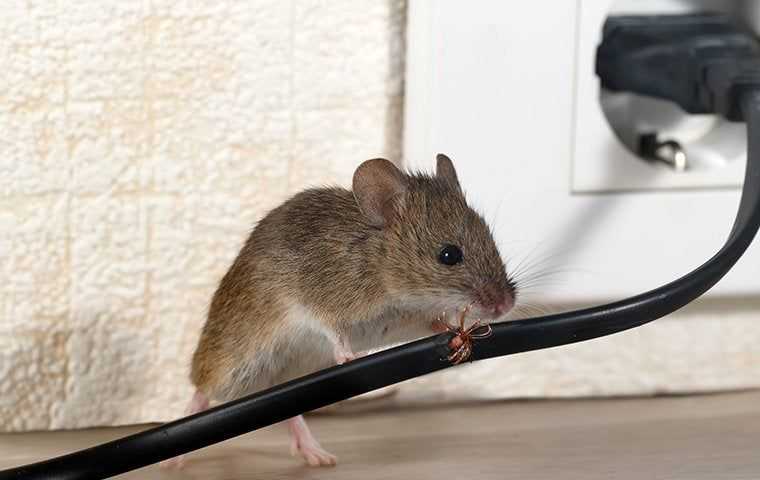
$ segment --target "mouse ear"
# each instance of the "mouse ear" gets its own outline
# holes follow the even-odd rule
[[[406,182],[404,174],[389,160],[378,158],[365,161],[356,170],[353,177],[353,193],[360,210],[365,215],[372,225],[381,227],[387,224],[392,213],[392,201],[403,194],[406,190]]]
[[[437,163],[436,176],[443,179],[456,189],[461,191],[461,189],[456,171],[450,158],[444,154],[440,153],[436,156]]]

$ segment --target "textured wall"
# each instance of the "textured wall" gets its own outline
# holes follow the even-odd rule
[[[212,291],[254,221],[288,194],[309,184],[346,181],[359,161],[381,155],[400,157],[404,1],[227,0],[210,2],[187,0],[28,2],[4,2],[0,31],[0,132],[0,431],[125,423],[170,418],[180,414],[188,397],[187,364]]]

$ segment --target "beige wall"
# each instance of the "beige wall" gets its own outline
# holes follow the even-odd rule
[[[174,417],[182,411],[188,396],[187,365],[211,292],[255,220],[289,193],[310,185],[346,181],[359,161],[379,155],[400,158],[404,1],[191,1],[159,0],[143,1],[91,0],[64,2],[6,2],[0,30],[0,236],[0,430],[40,429],[134,422]]]

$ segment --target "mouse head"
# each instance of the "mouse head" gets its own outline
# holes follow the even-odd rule
[[[473,315],[486,319],[494,319],[506,313],[514,305],[516,292],[514,284],[507,276],[504,265],[490,230],[483,217],[469,207],[459,183],[455,168],[447,156],[438,154],[435,176],[417,173],[405,174],[389,161],[382,159],[369,160],[360,165],[354,174],[353,189],[358,206],[368,223],[380,231],[382,239],[382,253],[377,268],[389,294],[402,303],[431,311],[448,310],[473,304]]]

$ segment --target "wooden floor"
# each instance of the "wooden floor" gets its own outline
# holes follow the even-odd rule
[[[760,391],[729,394],[646,399],[498,402],[439,407],[419,406],[400,410],[388,406],[372,412],[312,416],[308,422],[325,447],[340,457],[336,468],[311,469],[289,456],[285,427],[273,427],[194,453],[183,471],[168,473],[153,465],[118,478],[139,479],[307,479],[564,479],[760,480]],[[4,468],[81,448],[139,430],[141,427],[81,431],[0,435],[0,467]]]

